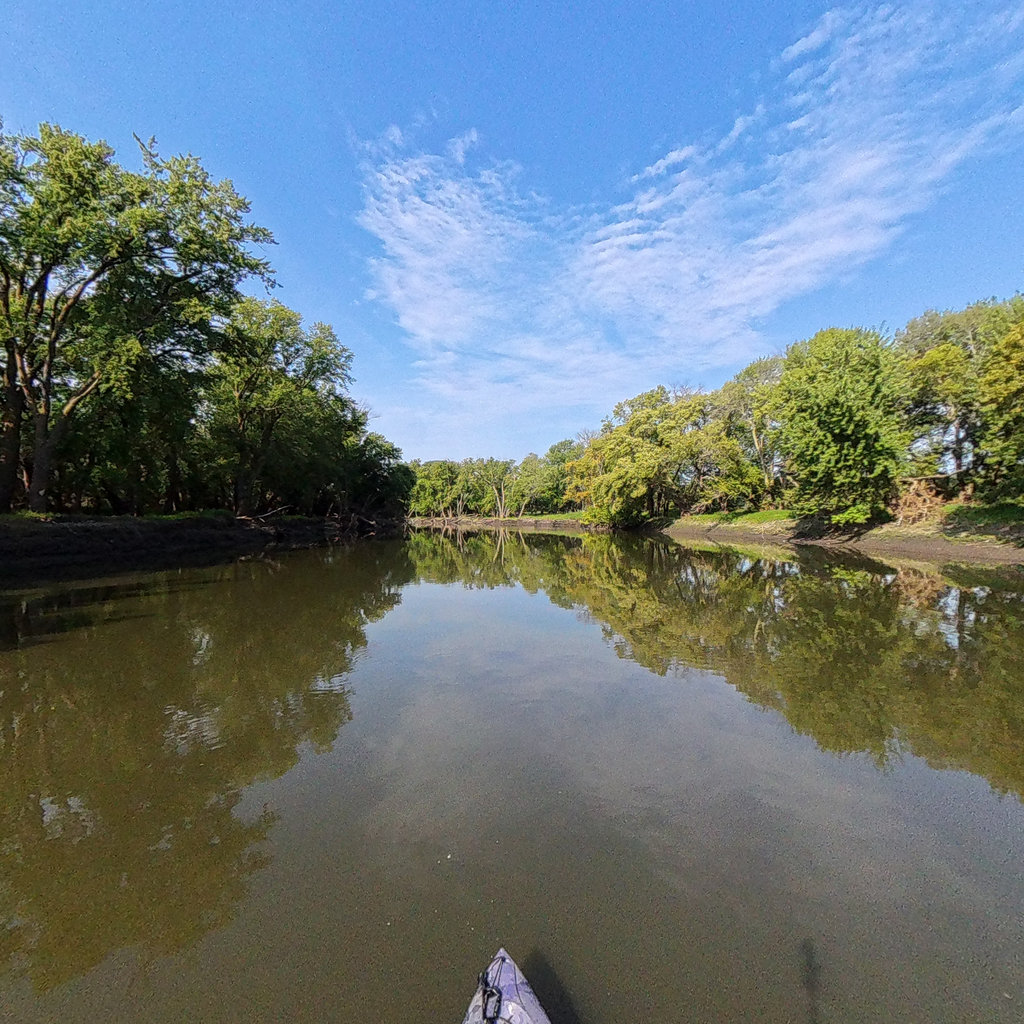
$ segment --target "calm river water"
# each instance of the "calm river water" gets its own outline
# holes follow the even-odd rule
[[[1024,576],[964,569],[923,570],[812,557],[800,562],[606,537],[416,534],[412,539],[0,596],[0,1019],[24,1022],[460,1022],[480,971],[500,944],[518,958],[556,1024],[663,1022],[1020,1022],[1024,1010]]]

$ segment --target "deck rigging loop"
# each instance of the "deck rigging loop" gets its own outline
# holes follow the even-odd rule
[[[504,958],[496,958],[489,968],[479,975],[479,985],[482,997],[481,1004],[481,1011],[482,1019],[485,1024],[496,1024],[500,1019],[502,1004],[502,992],[499,986],[502,966],[504,962]],[[490,972],[497,962],[497,973],[494,984],[490,979]]]

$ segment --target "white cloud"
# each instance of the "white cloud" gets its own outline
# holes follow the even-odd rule
[[[912,215],[932,203],[955,168],[983,148],[1020,134],[1024,126],[1019,97],[1024,76],[1024,45],[1008,28],[1014,14],[1000,9],[980,17],[949,3],[835,9],[781,55],[778,75],[755,110],[739,116],[718,142],[678,146],[630,178],[626,199],[584,210],[554,209],[539,196],[520,192],[518,167],[485,160],[473,130],[449,142],[444,155],[414,153],[398,128],[389,129],[387,152],[370,147],[361,224],[379,241],[379,253],[372,261],[375,297],[391,309],[417,356],[414,385],[435,397],[437,429],[498,440],[511,423],[540,417],[551,404],[579,407],[581,422],[593,422],[616,401],[661,379],[681,383],[710,368],[734,367],[761,353],[757,322],[789,300],[836,280],[888,249]],[[424,420],[417,437],[433,430]]]
[[[826,13],[811,32],[788,47],[781,53],[781,60],[787,63],[823,47],[840,27],[844,19],[844,12],[840,10],[833,10]]]
[[[479,139],[476,129],[470,129],[460,137],[450,140],[448,147],[449,155],[460,165],[464,164],[467,151],[479,143]]]
[[[695,146],[691,145],[672,150],[665,156],[646,168],[642,172],[630,179],[634,182],[647,178],[656,177],[661,175],[672,167],[677,166],[699,155],[699,149]]]

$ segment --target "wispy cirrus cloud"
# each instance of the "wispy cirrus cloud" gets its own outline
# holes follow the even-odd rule
[[[431,414],[419,413],[418,435],[475,433],[485,450],[480,424],[493,424],[496,439],[530,416],[540,423],[553,403],[577,408],[586,423],[638,388],[737,366],[759,353],[759,322],[785,302],[836,280],[890,247],[913,215],[933,203],[954,170],[974,154],[1024,133],[1022,15],[1018,9],[988,5],[966,11],[953,4],[836,7],[779,55],[762,99],[719,139],[684,142],[618,185],[626,196],[605,205],[562,210],[525,187],[519,167],[487,159],[475,130],[452,140],[442,154],[414,152],[398,128],[368,151],[361,223],[380,243],[371,265],[374,298],[392,310],[415,355],[415,385],[435,404]]]

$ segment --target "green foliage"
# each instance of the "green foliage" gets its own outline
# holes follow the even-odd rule
[[[583,446],[569,440],[554,444],[544,457],[530,453],[519,464],[511,460],[467,459],[462,461],[438,460],[412,464],[415,480],[409,499],[409,512],[415,516],[449,518],[472,516],[520,517],[526,515],[555,514],[574,507],[565,493],[569,464]]]
[[[111,148],[45,123],[36,137],[0,135],[0,195],[4,196],[0,226],[0,282],[5,359],[3,390],[3,442],[0,463],[0,509],[9,508],[14,495],[23,418],[31,420],[29,505],[44,510],[56,453],[80,405],[101,390],[127,393],[136,362],[168,350],[200,356],[209,350],[217,318],[227,313],[243,280],[254,275],[269,281],[269,265],[250,248],[273,241],[269,232],[247,222],[248,205],[228,181],[215,182],[193,156],[161,158],[152,144],[140,144],[143,172],[132,172],[114,162]]]
[[[1020,298],[1003,302],[992,299],[974,303],[961,310],[929,311],[911,321],[895,338],[896,347],[904,357],[904,394],[908,424],[914,435],[911,450],[915,475],[946,474],[961,475],[973,468],[981,429],[981,410],[985,389],[981,374],[991,348],[1019,315]]]
[[[276,461],[279,471],[291,474],[291,492],[301,492],[307,480],[311,485],[299,502],[303,506],[318,505],[317,484],[329,467],[316,467],[323,450],[316,438],[332,437],[335,457],[345,446],[349,432],[361,433],[366,419],[347,398],[352,354],[338,342],[330,325],[318,324],[304,330],[301,315],[280,303],[244,298],[237,303],[224,330],[225,344],[208,371],[206,428],[215,446],[230,454],[227,461],[234,510],[241,515],[251,513],[267,464]]]
[[[325,323],[304,328],[299,314],[282,305],[240,296],[246,280],[273,284],[269,264],[253,250],[274,241],[267,230],[248,222],[249,206],[228,181],[215,181],[193,156],[162,158],[152,142],[140,143],[140,171],[118,165],[111,147],[44,123],[36,136],[0,135],[0,332],[4,349],[0,418],[0,513],[22,502],[39,512],[48,507],[140,514],[222,506],[244,513],[282,504],[302,511],[398,509],[412,484],[393,445],[366,431],[366,415],[348,396],[352,356]]]
[[[786,356],[755,360],[713,394],[695,394],[658,387],[617,405],[603,427],[567,465],[567,497],[583,507],[588,522],[626,527],[670,514],[696,515],[713,511],[730,516],[786,505],[798,516],[823,518],[840,527],[883,519],[903,480],[927,476],[928,485],[949,496],[975,488],[986,497],[1013,497],[1024,490],[1024,297],[1004,301],[984,300],[957,311],[929,311],[911,322],[889,343],[874,331],[829,329],[790,347]]]
[[[1017,496],[1024,493],[1024,317],[991,346],[985,357],[980,379],[982,396],[980,404],[982,425],[980,443],[984,453],[985,467],[984,488],[991,493],[1001,496]]]
[[[875,332],[856,329],[829,329],[789,348],[772,406],[780,423],[779,444],[795,476],[792,505],[800,515],[827,516],[835,524],[863,523],[883,515],[896,490],[909,439],[900,411],[899,362],[894,350]]]

